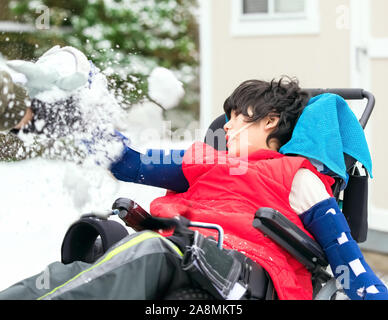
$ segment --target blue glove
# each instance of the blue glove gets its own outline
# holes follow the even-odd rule
[[[370,267],[366,262],[357,244],[351,236],[349,227],[345,218],[337,204],[335,198],[330,198],[320,202],[299,216],[305,227],[315,238],[322,247],[327,257],[334,275],[340,282],[349,298],[353,300],[388,300],[388,292],[387,288],[379,279]]]
[[[120,133],[116,131],[116,136],[121,138],[124,144],[124,149],[119,159],[114,162],[110,165],[109,169],[116,178],[123,181],[138,183],[172,190],[178,192],[184,192],[188,189],[189,185],[183,173],[182,166],[182,162],[185,150],[170,150],[166,156],[164,150],[154,149],[147,150],[147,154],[142,154],[129,147],[129,140]]]
[[[81,138],[80,141],[85,150],[84,150],[97,165],[105,167],[109,167],[112,162],[116,161],[121,154],[123,149],[126,145],[130,144],[130,140],[117,131],[104,130],[98,127],[93,131],[88,133]]]

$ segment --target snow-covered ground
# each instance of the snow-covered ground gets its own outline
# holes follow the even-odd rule
[[[94,154],[95,158],[79,166],[74,162],[38,158],[8,163],[0,162],[0,252],[1,256],[0,273],[0,291],[18,281],[42,271],[49,263],[60,260],[61,243],[69,226],[83,214],[96,210],[109,210],[117,197],[127,197],[135,200],[147,211],[152,200],[165,194],[165,190],[157,188],[118,181],[104,167],[94,164],[103,157],[116,155],[116,150],[105,149],[109,144],[103,144],[101,153]],[[36,63],[16,61],[13,66],[18,72],[9,68],[4,61],[0,61],[0,69],[4,69],[12,75],[14,80],[32,90],[41,101],[49,103],[58,101],[58,94],[66,98],[71,95],[78,98],[77,108],[82,109],[83,127],[88,135],[77,136],[78,132],[73,132],[75,141],[93,141],[96,148],[95,133],[110,135],[114,127],[130,138],[140,152],[149,148],[186,148],[192,143],[192,139],[175,143],[166,137],[169,127],[163,120],[161,108],[154,103],[144,103],[133,107],[129,113],[125,113],[119,106],[117,99],[107,88],[107,78],[95,68],[92,69],[91,85],[85,84],[70,92],[58,89],[55,75],[64,74],[59,69],[63,68],[71,75],[72,59],[77,56],[66,54],[69,62],[65,63],[62,57],[67,53],[55,46],[44,59],[39,59]],[[172,72],[164,68],[156,68],[149,76],[149,96],[166,110],[177,105],[184,94],[183,84],[177,80]],[[20,81],[15,78],[28,70],[30,77],[20,77]],[[27,144],[29,136],[20,135]],[[42,79],[42,73],[50,76]],[[112,218],[121,222],[118,217]]]
[[[1,255],[0,274],[0,291],[25,278],[43,271],[46,265],[55,261],[60,261],[61,244],[66,231],[70,224],[78,219],[80,215],[95,210],[100,210],[110,209],[114,200],[119,197],[128,197],[138,202],[144,209],[148,210],[151,201],[155,198],[166,194],[164,189],[118,181],[105,169],[94,165],[82,166],[67,162],[38,159],[32,159],[9,163],[0,163],[0,251]],[[167,148],[168,146],[180,148],[187,147],[191,142],[175,143],[166,140],[162,145]],[[117,222],[121,220],[113,217]]]

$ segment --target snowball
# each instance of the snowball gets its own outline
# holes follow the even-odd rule
[[[183,83],[179,81],[169,69],[158,67],[153,70],[148,78],[149,91],[149,95],[151,99],[162,105],[165,109],[171,109],[177,105],[184,95]]]
[[[43,119],[39,119],[41,120],[36,120],[34,124],[36,129],[39,131],[43,131],[42,130],[46,123],[45,122]]]

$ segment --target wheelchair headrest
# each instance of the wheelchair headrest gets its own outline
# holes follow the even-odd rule
[[[223,128],[226,122],[226,116],[227,115],[223,114],[219,116],[211,123],[205,136],[204,142],[209,145],[216,149],[216,150],[223,151],[227,150],[226,145],[226,143],[225,132]]]

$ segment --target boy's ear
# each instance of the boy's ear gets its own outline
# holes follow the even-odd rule
[[[265,129],[273,129],[277,126],[279,121],[279,117],[278,116],[268,115],[265,119]]]

